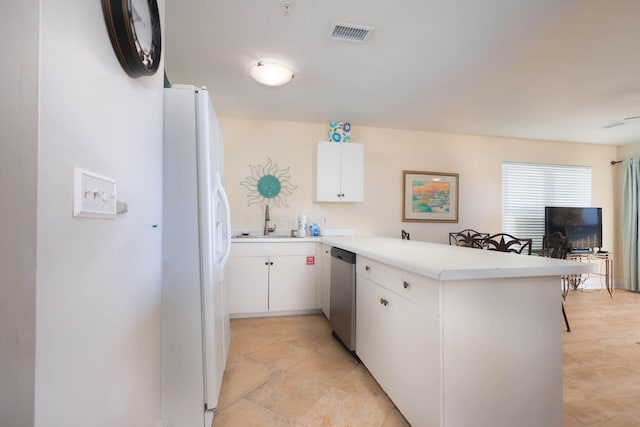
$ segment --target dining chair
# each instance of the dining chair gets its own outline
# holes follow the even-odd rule
[[[532,239],[528,238],[518,238],[506,233],[498,233],[493,235],[492,235],[483,240],[483,247],[488,250],[504,252],[508,252],[531,255],[532,251]]]
[[[543,248],[542,255],[548,257],[552,258],[565,259],[566,257],[568,239],[562,232],[554,232],[547,235],[543,236]],[[567,332],[571,332],[570,326],[564,305],[564,301],[566,294],[564,290],[566,286],[566,281],[570,279],[566,276],[562,276],[563,287],[562,298],[562,312]]]
[[[554,232],[547,235],[543,236],[543,250],[542,255],[547,257],[563,259],[566,257],[567,249],[567,245],[568,239],[563,233],[559,232]]]
[[[453,232],[449,233],[449,244],[451,245],[469,247],[481,249],[483,247],[482,243],[489,235],[489,233],[483,233],[476,231],[472,229],[467,229],[457,232]]]

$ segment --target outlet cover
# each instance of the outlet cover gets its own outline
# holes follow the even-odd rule
[[[74,217],[101,218],[114,219],[116,216],[116,183],[113,179],[79,168],[74,168]]]

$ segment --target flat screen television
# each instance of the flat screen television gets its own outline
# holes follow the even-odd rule
[[[602,209],[593,207],[545,207],[545,235],[558,231],[563,233],[568,239],[568,250],[575,252],[589,250],[602,247]]]

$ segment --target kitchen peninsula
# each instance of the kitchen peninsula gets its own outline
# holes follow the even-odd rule
[[[397,239],[369,237],[322,237],[322,243],[357,253],[356,353],[410,423],[415,426],[503,426],[562,427],[562,370],[561,275],[592,272],[592,265],[568,261]]]

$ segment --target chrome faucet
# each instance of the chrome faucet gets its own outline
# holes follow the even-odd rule
[[[270,233],[275,231],[276,230],[276,226],[274,225],[273,227],[269,227],[268,224],[270,220],[269,207],[270,206],[266,205],[265,210],[265,217],[264,232],[264,236],[268,236],[269,234]]]

